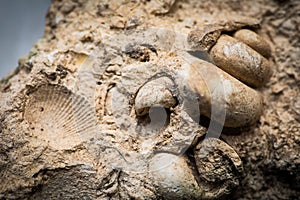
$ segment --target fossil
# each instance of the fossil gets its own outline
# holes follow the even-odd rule
[[[256,91],[234,78],[240,76],[234,67],[231,75],[214,65],[191,54],[185,44],[180,44],[181,38],[189,39],[189,36],[153,28],[140,32],[132,32],[131,35],[117,34],[104,42],[104,47],[96,55],[103,55],[107,48],[113,49],[108,57],[111,61],[100,66],[92,63],[97,58],[86,58],[77,65],[78,70],[77,85],[78,94],[64,86],[58,85],[39,85],[29,96],[25,106],[25,117],[37,138],[48,141],[50,146],[57,149],[68,149],[83,143],[92,155],[98,159],[107,161],[112,159],[110,163],[106,163],[107,168],[113,170],[117,169],[129,173],[138,174],[147,173],[147,179],[152,180],[159,195],[172,199],[188,197],[193,198],[216,198],[228,193],[239,184],[238,179],[243,170],[240,158],[232,148],[221,140],[212,138],[204,139],[211,136],[221,134],[217,124],[223,124],[229,127],[237,127],[250,125],[256,122],[262,111],[262,100],[260,94]],[[100,92],[105,102],[100,110],[105,110],[98,119],[95,107],[95,99],[98,93],[94,92],[96,79],[92,77],[102,75],[96,72],[105,69],[112,69],[111,64],[118,56],[118,52],[123,52],[128,58],[127,64],[119,69],[118,75],[115,71],[107,70],[107,79],[115,78],[109,81],[115,82],[109,90]],[[222,44],[231,40],[222,34],[215,42],[210,53],[217,66],[221,65],[218,61],[223,55],[217,54],[215,49],[228,47],[233,48],[234,44]],[[211,118],[211,127],[199,127],[200,114]],[[242,47],[238,52],[243,56],[249,53],[253,56],[256,52],[249,52]],[[238,58],[234,57],[226,63],[229,65],[238,62]],[[104,122],[109,116],[113,122],[108,127]],[[113,47],[114,41],[119,41],[121,46]],[[231,25],[235,29],[246,25]],[[257,82],[258,77],[254,76],[249,79]],[[173,56],[165,57],[169,52],[174,52]],[[108,85],[102,88],[109,88],[110,82],[104,83]],[[179,42],[172,44],[173,39]],[[110,126],[111,132],[105,129]],[[240,69],[248,69],[241,65]],[[242,71],[241,75],[249,72]],[[121,41],[126,39],[127,43]]]
[[[239,41],[227,35],[222,35],[219,39],[215,46],[211,49],[211,53],[212,58],[216,64],[218,66],[243,82],[251,86],[256,87],[260,87],[266,83],[269,80],[272,73],[271,67],[269,61],[256,51],[250,47]]]
[[[220,140],[213,138],[209,138],[195,147],[193,155],[184,156],[178,156],[171,154],[163,153],[157,154],[151,159],[150,166],[151,178],[160,190],[158,191],[168,199],[180,198],[181,199],[202,199],[219,198],[226,193],[230,193],[231,189],[237,186],[239,181],[237,174],[242,174],[243,170],[242,163],[239,157],[234,150],[225,143]],[[189,166],[194,158],[196,165]],[[191,156],[192,159],[188,158]]]
[[[165,108],[170,108],[176,105],[176,100],[171,92],[168,88],[172,87],[172,81],[166,77],[162,77],[152,81],[151,81],[145,84],[138,92],[135,98],[135,109],[137,113],[137,115],[145,115],[148,111],[149,113],[149,108],[156,106],[159,106]]]
[[[36,137],[42,140],[46,140],[51,147],[59,150],[64,149],[70,149],[84,142],[83,138],[92,138],[95,133],[97,122],[94,109],[86,98],[75,94],[65,87],[57,85],[40,85],[34,92],[29,95],[25,108],[24,117],[26,121],[28,121],[30,128]]]
[[[223,127],[236,128],[254,125],[260,117],[263,110],[262,95],[250,86],[261,87],[270,77],[272,67],[268,60],[271,51],[267,43],[254,32],[259,25],[259,20],[243,17],[222,20],[217,23],[203,26],[195,23],[193,30],[177,26],[177,22],[160,25],[160,20],[171,11],[176,4],[174,0],[156,1],[89,1],[80,8],[94,11],[81,13],[77,23],[85,26],[78,34],[76,26],[63,27],[62,35],[53,35],[56,41],[42,54],[37,54],[31,60],[44,65],[33,68],[29,77],[30,84],[26,85],[20,93],[24,110],[24,123],[29,126],[24,132],[32,134],[35,144],[40,144],[41,148],[50,149],[66,158],[62,165],[68,165],[67,158],[71,157],[70,171],[77,167],[80,172],[92,174],[84,184],[95,187],[95,195],[101,199],[131,199],[208,199],[221,198],[234,190],[239,184],[239,180],[243,172],[243,164],[237,152],[220,137]],[[48,170],[55,170],[58,165],[52,168],[45,158],[46,162],[36,166],[34,173],[29,175],[35,179],[37,185],[50,184],[52,177],[43,182]],[[83,163],[82,158],[89,159],[89,164]],[[147,17],[157,21],[150,21],[145,25]],[[209,119],[207,124],[201,120],[205,117]],[[67,38],[74,42],[69,44]],[[137,8],[146,5],[142,10]],[[85,30],[95,30],[87,33]],[[62,159],[54,164],[60,163]]]
[[[205,26],[198,29],[196,29],[190,32],[188,36],[188,42],[191,48],[191,49],[196,50],[198,49],[203,50],[208,52],[216,43],[218,39],[224,31],[225,32],[230,32],[234,31],[239,30],[245,27],[257,28],[261,25],[260,24],[259,20],[253,18],[232,15],[232,16],[228,17],[223,21],[221,20],[217,23],[205,25]]]

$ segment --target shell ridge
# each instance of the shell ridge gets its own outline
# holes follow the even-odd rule
[[[58,125],[63,126],[70,127],[76,129],[79,127],[82,127],[87,126],[87,123],[92,124],[95,126],[96,125],[95,121],[92,116],[88,111],[90,111],[90,109],[86,107],[84,110],[80,109],[78,109],[72,112],[72,109],[70,115],[70,116],[67,121],[60,121],[62,122]],[[76,114],[80,113],[79,114],[79,115]],[[89,116],[91,117],[88,117]]]
[[[67,125],[69,121],[70,123],[74,122],[74,113],[78,112],[80,108],[80,106],[78,106],[76,109],[76,106],[75,107],[76,110],[74,110],[74,105],[76,105],[78,105],[77,101],[81,101],[77,99],[80,99],[78,98],[74,95],[75,97],[75,101],[74,103],[74,99],[73,97],[69,97],[69,101],[67,101],[68,103],[66,107],[66,109],[64,113],[61,117],[64,118],[67,116],[73,116],[69,118],[68,117],[68,121],[64,123],[65,122],[61,120],[59,124],[60,125],[65,125],[63,124]]]
[[[57,114],[59,116],[64,117],[64,114],[66,114],[67,109],[70,109],[66,106],[73,100],[70,98],[66,99],[68,100],[62,101],[61,102],[58,106],[60,107],[58,108],[61,108]]]
[[[48,141],[51,146],[60,149],[70,148],[70,140],[77,140],[73,145],[86,141],[92,137],[97,132],[97,120],[94,108],[88,100],[82,96],[78,95],[74,93],[64,86],[48,85],[42,85],[34,93],[30,94],[25,106],[25,119],[33,126],[32,130],[37,137],[44,141]],[[41,134],[44,130],[47,133]]]

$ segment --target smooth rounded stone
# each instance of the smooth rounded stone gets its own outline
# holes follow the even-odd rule
[[[268,58],[271,56],[271,48],[269,44],[267,43],[265,39],[264,39],[256,33],[250,30],[246,29],[240,29],[242,30],[238,30],[234,35],[235,38],[243,42],[248,45],[256,51],[265,57]]]
[[[171,92],[168,88],[172,86],[173,84],[172,80],[171,80],[167,77],[163,77],[150,81],[143,86],[141,87],[136,96],[135,101],[135,105],[134,105],[136,112],[137,115],[140,116],[147,114],[148,114],[151,107],[157,107],[170,108],[176,105],[176,100],[173,96]]]
[[[199,107],[201,115],[207,116],[208,117],[227,127],[240,127],[250,125],[256,122],[262,114],[262,97],[258,92],[244,84],[211,63],[199,60],[196,60],[190,64],[188,73],[186,76],[186,81],[187,87],[199,97]],[[225,116],[225,121],[222,117],[222,112]]]
[[[203,190],[199,186],[191,170],[188,166],[185,158],[184,157],[166,153],[159,153],[154,156],[151,160],[149,164],[149,170],[150,176],[156,186],[158,193],[166,199],[202,199],[203,194]]]
[[[219,39],[216,44],[211,50],[210,54],[211,54],[213,60],[217,66],[241,81],[250,86],[256,87],[260,87],[264,85],[269,79],[272,73],[271,67],[269,61],[257,52],[250,47],[234,38],[227,35],[222,35]]]

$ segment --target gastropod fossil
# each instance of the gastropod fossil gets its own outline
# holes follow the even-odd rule
[[[165,108],[170,108],[176,105],[176,100],[173,95],[169,88],[173,85],[173,84],[172,80],[167,77],[162,77],[148,82],[144,85],[141,87],[136,96],[135,101],[135,109],[138,116],[144,115],[149,112],[149,108],[157,106]]]

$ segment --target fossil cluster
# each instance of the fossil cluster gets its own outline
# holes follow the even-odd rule
[[[18,132],[26,133],[27,147],[38,161],[26,168],[26,177],[37,185],[48,184],[51,192],[56,186],[60,176],[65,180],[73,176],[59,172],[56,175],[56,169],[79,170],[84,178],[76,183],[85,187],[95,187],[95,199],[217,199],[229,194],[240,184],[240,179],[244,173],[243,162],[238,153],[221,135],[223,129],[238,130],[255,125],[263,113],[263,97],[259,90],[269,81],[273,70],[271,45],[260,34],[260,21],[253,18],[225,13],[218,17],[198,13],[193,23],[174,15],[187,14],[187,10],[179,6],[176,0],[128,1],[115,1],[80,1],[77,6],[59,1],[53,4],[48,13],[46,35],[36,46],[28,56],[20,61],[20,74],[24,76],[21,89],[16,89],[16,102],[10,102],[6,96],[0,103],[10,105],[21,113],[12,126]],[[19,81],[8,77],[7,82]],[[75,17],[71,13],[76,13],[76,21],[72,22]],[[4,190],[9,192],[9,183]]]
[[[76,55],[74,62],[77,73],[73,88],[68,89],[69,85],[39,83],[29,92],[25,107],[24,118],[28,123],[32,133],[41,140],[47,141],[50,146],[58,150],[68,149],[84,143],[89,152],[102,162],[103,157],[110,162],[106,164],[107,168],[116,169],[130,173],[144,173],[147,180],[153,182],[153,186],[162,197],[171,199],[178,198],[216,198],[228,193],[239,184],[238,178],[243,170],[242,163],[236,152],[228,145],[218,138],[223,127],[239,127],[253,124],[260,117],[262,110],[261,95],[249,86],[262,86],[270,76],[270,64],[261,54],[270,55],[270,48],[264,40],[254,32],[241,27],[251,27],[256,21],[250,24],[232,21],[212,26],[208,29],[200,27],[185,36],[168,30],[152,28],[127,34],[117,34],[102,43],[103,47],[89,56]],[[97,91],[97,70],[97,64],[94,57],[110,49],[116,52],[123,52],[132,60],[119,70],[120,76],[115,77],[109,89],[105,91]],[[199,125],[201,114],[211,119],[210,126],[205,128]],[[101,93],[106,91],[101,109],[95,103]],[[242,29],[233,34],[236,39],[223,33]],[[113,47],[115,41],[123,39],[127,42]],[[119,56],[112,53],[107,55],[112,61]],[[203,59],[196,54],[204,54],[212,60]],[[105,70],[112,73],[114,68],[109,68]],[[107,117],[111,117],[111,122],[104,121]],[[204,47],[206,40],[211,47]],[[100,117],[99,109],[104,111]],[[126,145],[126,141],[134,141]],[[172,44],[173,39],[178,42]]]

